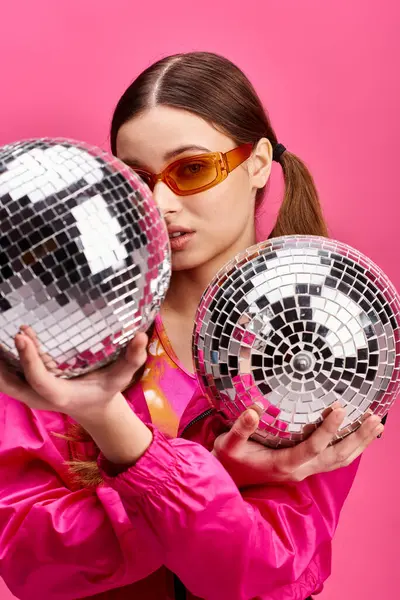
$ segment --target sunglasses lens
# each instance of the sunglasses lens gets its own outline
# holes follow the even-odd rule
[[[172,179],[179,190],[184,191],[188,191],[200,189],[212,183],[217,179],[218,175],[217,167],[213,158],[199,157],[194,157],[189,160],[184,160],[179,163],[170,171],[168,175]]]

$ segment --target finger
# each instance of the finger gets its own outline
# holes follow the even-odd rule
[[[126,351],[126,358],[132,365],[137,367],[142,365],[147,356],[146,350],[148,342],[148,336],[144,333],[140,332],[131,340],[127,346]]]
[[[379,418],[370,416],[364,422],[359,429],[334,445],[328,448],[316,458],[305,465],[298,471],[298,475],[303,479],[308,476],[316,473],[332,471],[347,465],[351,464],[382,431],[382,427]]]
[[[373,438],[376,429],[381,425],[379,417],[372,415],[368,419],[364,420],[360,427],[355,431],[351,433],[331,447],[332,454],[339,455],[344,459],[360,446],[366,444],[369,440]]]
[[[265,408],[262,404],[261,402],[257,401],[248,407],[249,408],[255,410],[259,416],[260,418],[265,412]]]
[[[311,460],[312,460],[327,448],[336,434],[345,417],[345,410],[337,403],[320,425],[310,436],[310,437],[293,448],[290,454],[289,467],[292,471],[297,469]]]
[[[40,357],[33,341],[26,334],[17,334],[15,337],[15,343],[19,356],[20,361],[26,381],[31,386],[38,396],[42,396],[42,398],[48,398],[54,396],[56,392],[57,379],[47,371]]]
[[[36,334],[32,327],[28,325],[21,325],[20,327],[20,331],[31,339],[39,353],[40,353],[40,344]]]
[[[327,465],[330,470],[345,466],[349,464],[364,451],[367,447],[383,430],[379,417],[372,416],[367,420],[355,431],[329,449]]]
[[[343,466],[348,466],[365,451],[368,446],[379,437],[381,436],[384,430],[384,427],[380,422],[377,426],[369,436],[363,440],[362,444],[361,444],[350,454],[342,465]]]
[[[36,333],[32,327],[28,325],[20,325],[20,331],[31,339],[35,346],[41,359],[44,363],[46,367],[49,371],[56,372],[61,372],[57,364],[51,356],[47,353],[43,352],[42,348]]]
[[[96,373],[90,374],[90,377],[101,378],[103,387],[109,393],[114,394],[122,390],[129,384],[137,370],[145,363],[147,357],[147,353],[146,349],[148,341],[147,335],[143,333],[138,333],[129,343],[125,349],[114,363],[100,370]]]
[[[9,396],[29,405],[41,399],[38,395],[24,379],[6,363],[2,360],[0,360],[0,391]]]
[[[245,411],[235,422],[230,431],[226,433],[223,443],[223,451],[226,453],[232,453],[238,450],[240,446],[247,442],[252,434],[257,430],[260,418],[258,414],[254,409],[250,408]]]

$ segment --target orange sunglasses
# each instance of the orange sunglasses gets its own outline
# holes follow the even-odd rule
[[[174,193],[180,196],[185,196],[205,191],[217,185],[226,179],[229,173],[250,157],[253,148],[253,144],[247,143],[239,146],[225,153],[220,152],[206,153],[176,160],[165,168],[160,174],[153,174],[141,169],[133,168],[134,172],[138,174],[149,187],[153,191],[156,184],[160,181],[164,182]]]

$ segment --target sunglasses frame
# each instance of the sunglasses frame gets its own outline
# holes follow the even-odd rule
[[[142,178],[145,183],[150,182],[150,189],[153,191],[156,184],[161,181],[167,185],[176,195],[183,196],[191,195],[205,191],[217,185],[226,179],[230,172],[231,172],[249,158],[253,149],[253,143],[245,143],[225,153],[220,152],[206,153],[178,159],[170,164],[159,174],[153,174],[143,169],[135,168],[131,169]],[[175,181],[170,174],[173,169],[180,165],[190,164],[195,159],[205,159],[205,158],[213,160],[216,171],[216,176],[213,181],[203,186],[189,190],[180,190]]]

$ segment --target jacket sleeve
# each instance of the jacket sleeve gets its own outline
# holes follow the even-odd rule
[[[115,476],[112,466],[101,453],[97,461],[105,479],[119,494],[128,514],[135,518],[140,514],[147,529],[148,536],[163,545],[166,553],[165,563],[182,581],[193,594],[208,600],[246,600],[257,597],[275,597],[276,590],[300,580],[310,564],[320,551],[330,556],[330,543],[336,527],[340,511],[356,473],[358,462],[338,471],[308,478],[302,482],[288,485],[259,487],[240,493],[233,481],[217,459],[199,444],[182,439],[166,439],[158,430],[153,430],[154,438],[151,446],[134,466]]]
[[[132,583],[147,576],[162,565],[162,551],[157,541],[151,540],[151,548],[142,528],[136,529],[135,518],[128,518],[117,492],[107,486],[72,491],[68,487],[63,457],[43,423],[39,414],[13,399],[0,394],[0,574],[13,594],[22,600],[38,598],[57,600],[70,600],[95,594]],[[52,414],[55,426],[62,415]]]

